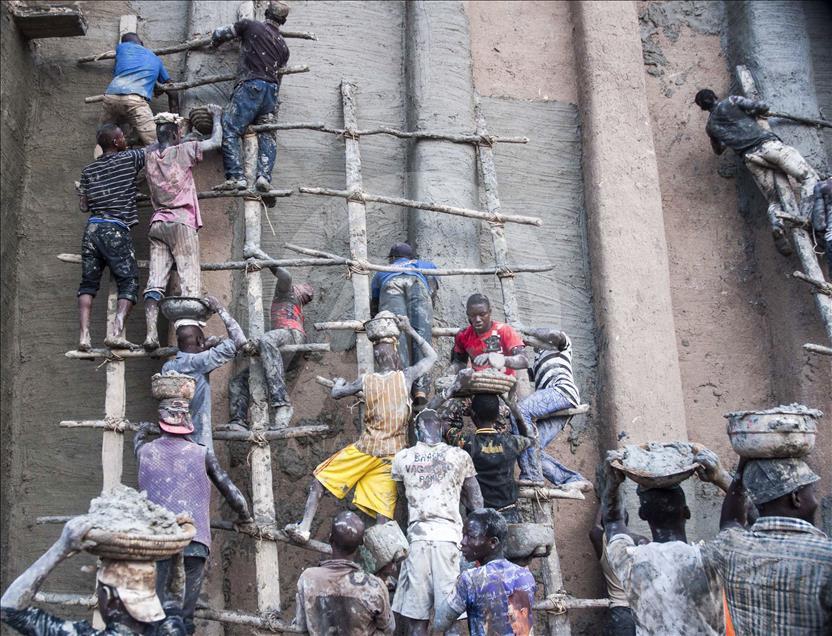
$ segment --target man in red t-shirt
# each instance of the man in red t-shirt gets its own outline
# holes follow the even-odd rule
[[[449,372],[454,375],[470,363],[476,372],[490,367],[498,369],[509,375],[515,375],[515,369],[524,369],[528,367],[528,361],[524,353],[524,342],[520,334],[509,325],[492,320],[490,300],[482,294],[474,294],[467,299],[466,309],[469,325],[455,336]]]
[[[295,358],[295,353],[281,354],[279,347],[289,344],[303,344],[307,341],[303,323],[303,307],[313,299],[315,289],[308,283],[293,285],[291,273],[281,267],[270,267],[271,271],[278,278],[271,307],[271,330],[263,334],[258,344],[263,366],[271,407],[275,409],[275,427],[286,426],[293,415],[285,383],[284,370],[290,368]],[[228,428],[239,430],[246,423],[250,397],[248,381],[250,371],[246,369],[232,379],[229,385],[230,422]]]

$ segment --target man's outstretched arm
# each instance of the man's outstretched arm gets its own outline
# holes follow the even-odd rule
[[[231,479],[229,475],[223,470],[218,460],[213,452],[209,450],[206,454],[206,470],[211,480],[232,508],[238,514],[238,523],[251,523],[253,520],[248,504],[243,494]]]
[[[0,607],[6,609],[21,610],[31,605],[35,595],[44,581],[54,568],[67,558],[89,546],[93,545],[92,542],[85,542],[83,538],[92,527],[92,523],[84,516],[72,518],[67,522],[59,539],[36,561],[11,584],[0,599]]]
[[[345,379],[338,377],[334,379],[334,383],[331,389],[331,397],[335,399],[340,399],[347,396],[354,395],[363,389],[363,376],[348,384]]]
[[[409,387],[418,378],[429,373],[438,358],[436,351],[433,348],[411,325],[409,319],[405,316],[397,316],[396,321],[400,329],[410,336],[415,344],[419,347],[424,357],[414,365],[403,370]]]
[[[292,283],[293,281],[291,273],[286,269],[282,267],[270,267],[271,271],[278,281],[275,288],[275,295],[289,293],[292,289]]]
[[[620,494],[620,487],[626,476],[620,471],[613,467],[610,462],[618,456],[618,451],[609,451],[605,461],[605,481],[601,504],[603,525],[608,539],[617,534],[626,534],[628,530],[623,503]]]
[[[221,147],[222,140],[222,124],[221,120],[222,112],[222,108],[215,104],[209,104],[205,107],[212,116],[213,120],[212,134],[210,138],[199,142],[201,151],[203,152],[215,150]]]
[[[242,348],[246,343],[247,339],[242,329],[239,324],[230,314],[215,296],[206,296],[204,299],[209,308],[217,314],[223,322],[230,338],[235,344],[238,350]]]

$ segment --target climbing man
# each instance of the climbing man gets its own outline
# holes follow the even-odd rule
[[[814,521],[818,505],[817,483],[820,479],[803,460],[794,458],[748,460],[741,458],[736,474],[723,503],[719,535],[707,544],[703,552],[711,569],[715,571],[724,586],[730,616],[737,634],[756,636],[772,634],[832,634],[832,540],[814,526]],[[749,528],[745,493],[749,495],[759,515]]]
[[[391,611],[387,587],[378,577],[365,572],[355,561],[355,553],[362,544],[364,535],[364,523],[356,513],[341,510],[333,519],[329,542],[332,548],[331,558],[324,560],[316,567],[306,568],[299,577],[297,584],[295,627],[314,636],[328,634],[362,635],[393,634],[396,625]]]
[[[138,135],[142,145],[147,146],[156,142],[157,138],[152,112],[149,103],[152,98],[159,93],[157,82],[161,84],[169,83],[171,79],[160,58],[144,46],[138,35],[131,32],[123,35],[116,49],[113,77],[105,92],[100,125],[108,124],[119,125],[127,122]],[[177,91],[167,92],[169,109],[176,114],[179,110],[179,99]]]
[[[271,307],[271,330],[264,333],[257,343],[262,362],[269,396],[270,406],[275,409],[275,428],[287,425],[291,418],[292,412],[285,381],[285,371],[289,370],[298,356],[292,353],[282,354],[279,348],[288,344],[306,344],[307,338],[304,328],[303,307],[314,299],[314,287],[308,283],[293,285],[292,275],[283,267],[270,267],[277,280]],[[245,430],[250,399],[249,383],[249,370],[247,368],[232,379],[229,385],[229,406],[230,414],[229,429]]]
[[[787,256],[793,252],[785,232],[783,221],[776,216],[784,213],[775,182],[775,173],[779,171],[796,180],[800,186],[800,203],[802,216],[809,218],[811,211],[813,190],[819,176],[795,148],[784,144],[777,135],[759,125],[757,118],[770,112],[766,102],[733,95],[720,101],[711,89],[701,89],[695,96],[695,103],[703,110],[709,112],[706,128],[714,152],[719,155],[728,147],[739,155],[768,202],[768,215],[772,228],[775,245],[780,253]]]
[[[386,310],[398,315],[406,315],[416,331],[428,342],[432,342],[433,308],[433,299],[438,289],[438,278],[415,271],[410,272],[377,272],[373,277],[371,284],[371,311],[374,315],[380,310]],[[416,259],[412,247],[406,243],[396,243],[389,249],[388,260],[390,265],[410,270],[423,269],[438,269],[434,263]],[[420,360],[421,352],[415,347],[411,347],[407,335],[401,334],[399,338],[399,353],[403,367],[413,366]],[[414,407],[422,407],[427,401],[428,377],[424,376],[414,381],[413,392]]]
[[[209,373],[234,359],[238,351],[244,348],[250,351],[245,334],[237,322],[220,303],[218,299],[212,296],[206,296],[204,300],[209,309],[217,314],[223,322],[229,337],[216,343],[206,340],[201,324],[197,321],[184,319],[176,322],[176,331],[178,351],[174,359],[167,361],[162,367],[162,373],[174,372],[191,376],[197,381],[194,395],[190,402],[190,414],[195,430],[194,441],[213,451],[211,404],[211,390],[208,378]]]
[[[535,594],[535,580],[530,571],[507,560],[504,553],[508,529],[506,521],[496,510],[486,508],[476,510],[469,514],[464,525],[462,544],[462,553],[467,561],[475,563],[476,567],[466,570],[460,575],[452,593],[436,608],[433,629],[444,633],[466,611],[470,636],[512,636],[516,633],[530,634],[533,626],[531,607]]]
[[[280,31],[280,26],[284,24],[289,13],[289,7],[286,3],[273,0],[266,5],[264,22],[244,19],[231,25],[218,28],[212,34],[212,47],[238,37],[241,41],[241,50],[237,82],[227,111],[223,117],[223,137],[222,141],[223,161],[226,181],[218,188],[229,190],[249,190],[242,164],[241,138],[247,126],[253,123],[274,123],[279,102],[280,70],[289,59],[289,49]],[[258,132],[257,174],[254,186],[258,191],[267,192],[271,189],[271,177],[276,155],[276,137],[274,131]]]
[[[220,465],[213,451],[188,439],[194,428],[189,410],[189,400],[182,398],[162,399],[159,404],[159,426],[162,435],[151,442],[147,440],[152,423],[144,423],[134,437],[134,451],[137,459],[139,489],[145,491],[149,500],[177,514],[187,512],[192,517],[197,531],[195,537],[184,550],[185,586],[181,611],[188,633],[194,634],[194,612],[202,585],[205,567],[210,553],[211,539],[210,518],[211,482],[215,486],[238,516],[237,525],[254,529],[254,521],[244,496]],[[165,606],[169,601],[167,594],[170,577],[174,575],[172,557],[157,562],[156,591]]]
[[[136,201],[138,175],[145,165],[146,157],[144,149],[128,150],[123,132],[117,125],[105,124],[97,132],[97,143],[103,150],[103,154],[82,170],[80,182],[76,185],[81,211],[90,215],[83,235],[81,251],[82,263],[82,279],[77,293],[78,299],[80,333],[78,349],[85,352],[91,349],[91,339],[89,330],[92,302],[99,289],[104,267],[108,266],[117,286],[118,296],[115,318],[104,341],[105,346],[122,349],[135,347],[125,338],[125,320],[138,299],[139,273],[130,228],[138,223],[138,213]]]
[[[302,521],[298,524],[290,524],[284,529],[294,540],[303,543],[309,540],[312,522],[325,489],[339,499],[344,499],[351,488],[355,488],[353,503],[362,512],[375,517],[377,523],[384,523],[393,519],[397,497],[396,485],[391,476],[391,462],[395,454],[407,446],[407,430],[411,412],[410,389],[415,379],[429,372],[438,357],[429,343],[418,334],[405,316],[395,316],[399,330],[405,331],[422,350],[423,356],[416,365],[402,369],[401,360],[396,351],[397,337],[384,337],[373,342],[375,373],[366,373],[349,384],[342,378],[336,378],[330,394],[338,399],[363,391],[365,403],[363,429],[358,441],[340,450],[317,466],[309,492]],[[381,312],[376,318],[384,316],[388,312]]]
[[[179,616],[167,618],[155,590],[155,565],[150,561],[114,561],[103,558],[99,563],[96,578],[96,594],[98,610],[106,627],[102,630],[96,630],[86,621],[73,621],[60,618],[31,605],[42,583],[58,565],[73,555],[96,544],[84,537],[92,527],[92,522],[84,515],[67,521],[59,540],[9,586],[0,599],[0,620],[18,632],[27,636],[103,636],[137,634],[164,634],[172,636],[185,636],[185,628]]]
[[[832,176],[820,182],[815,186],[814,195],[814,203],[812,215],[813,219],[813,225],[818,233],[823,232],[827,259],[829,265],[828,272],[829,279],[832,279]]]
[[[619,489],[626,476],[609,462],[621,455],[616,451],[609,451],[605,466],[605,487],[602,497],[602,519],[607,541],[606,553],[611,569],[626,591],[639,634],[677,634],[681,636],[705,635],[720,636],[724,633],[722,589],[715,572],[706,565],[701,546],[687,543],[686,523],[690,516],[683,489],[678,485],[668,488],[652,488],[638,487],[639,517],[649,524],[653,541],[645,545],[638,545],[629,530]],[[701,480],[712,482],[724,491],[731,480],[713,452],[698,446],[694,461],[705,467],[699,473]]]
[[[473,464],[469,455],[461,449],[447,445],[443,440],[443,423],[434,409],[425,409],[415,417],[416,445],[399,451],[392,461],[392,479],[400,483],[408,504],[408,524],[407,537],[410,544],[408,554],[402,565],[392,606],[395,613],[404,617],[409,635],[427,635],[432,611],[450,594],[460,573],[461,559],[460,546],[463,525],[460,513],[460,500],[468,510],[482,509],[483,501]]]
[[[461,447],[471,456],[485,506],[497,510],[510,523],[519,523],[520,519],[516,504],[518,496],[518,489],[514,474],[514,467],[521,453],[532,446],[534,442],[533,431],[527,427],[525,421],[519,418],[520,435],[513,435],[500,425],[500,399],[497,395],[477,393],[473,396],[470,407],[471,417],[476,428],[473,434],[463,432],[461,428],[450,427],[445,436],[450,444]],[[466,386],[472,370],[461,370],[461,386]]]
[[[569,416],[553,416],[557,411],[580,406],[580,395],[572,372],[572,343],[564,332],[554,329],[544,328],[532,330],[531,334],[539,344],[534,347],[535,357],[529,372],[530,380],[534,383],[535,391],[518,402],[518,408],[528,428],[537,430],[537,441],[534,446],[523,452],[519,459],[521,481],[542,483],[544,477],[557,487],[588,489],[592,484],[580,474],[567,468],[544,450],[563,429],[568,420]],[[511,421],[516,433],[516,423]]]
[[[156,116],[158,145],[147,150],[146,174],[154,213],[151,219],[149,232],[150,246],[150,259],[148,283],[144,293],[147,334],[143,346],[149,351],[159,347],[157,324],[159,302],[165,294],[172,267],[176,264],[182,296],[201,297],[201,276],[198,231],[203,224],[192,169],[203,157],[204,152],[219,148],[221,140],[220,107],[210,103],[206,108],[213,116],[213,134],[208,140],[181,142],[180,117],[172,113],[161,113]]]
[[[469,361],[476,372],[490,367],[502,370],[505,374],[514,376],[517,369],[524,369],[528,367],[528,361],[524,353],[524,342],[521,336],[509,325],[492,320],[490,300],[484,295],[479,293],[471,295],[467,300],[466,309],[469,326],[461,330],[455,337],[449,370],[453,375],[469,365]]]

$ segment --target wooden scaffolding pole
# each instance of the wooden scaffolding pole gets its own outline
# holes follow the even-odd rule
[[[355,85],[342,79],[341,90],[344,124],[346,187],[349,192],[361,192],[363,188],[360,148],[358,137],[354,132],[358,129],[355,93]],[[367,261],[367,238],[365,201],[349,198],[347,202],[351,258],[357,261]],[[354,318],[362,322],[371,318],[370,305],[370,280],[368,272],[360,273],[354,271],[351,277],[354,294]],[[374,371],[372,346],[365,333],[356,334],[356,349],[359,375]]]
[[[832,344],[832,296],[827,295],[826,290],[821,286],[826,282],[814,250],[813,242],[810,234],[804,226],[790,224],[792,240],[803,269],[803,281],[813,281],[815,288],[813,295],[828,338]],[[805,219],[797,202],[787,175],[779,171],[774,171],[775,184],[784,209],[787,215],[801,219]],[[740,65],[736,67],[737,77],[744,93],[748,97],[759,100],[761,96],[751,73],[746,66]],[[758,118],[759,125],[766,129],[770,129],[768,121],[764,118]]]

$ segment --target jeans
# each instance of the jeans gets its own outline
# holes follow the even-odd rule
[[[520,480],[541,481],[544,477],[553,484],[557,486],[573,481],[585,479],[578,472],[568,469],[543,450],[548,446],[563,429],[570,417],[548,417],[550,413],[572,407],[568,399],[555,389],[550,387],[535,392],[518,403],[518,407],[528,426],[537,426],[538,433],[537,444],[523,452],[518,459],[520,470]],[[519,433],[516,424],[512,417],[512,427],[514,434]]]
[[[281,354],[279,347],[288,344],[303,344],[306,340],[302,332],[292,329],[278,329],[266,332],[260,339],[260,354],[264,369],[264,373],[271,407],[277,407],[289,404],[288,392],[286,387],[284,369],[289,368],[295,359],[295,354]],[[229,384],[229,401],[230,419],[233,421],[246,422],[250,400],[249,382],[249,369],[247,368],[234,377]]]
[[[267,123],[273,119],[278,103],[277,98],[279,88],[278,84],[255,79],[243,81],[236,86],[231,99],[231,103],[222,116],[223,135],[222,144],[223,163],[226,179],[245,179],[242,162],[241,139],[246,127],[258,120]],[[276,157],[276,136],[274,131],[257,133],[258,146],[257,161],[257,177],[265,177],[269,182]]]
[[[397,315],[406,315],[414,329],[429,344],[432,340],[433,308],[429,290],[418,277],[409,275],[401,275],[389,279],[380,290],[379,311],[388,310]],[[399,336],[398,350],[403,367],[407,368],[414,365],[422,359],[424,355],[419,347],[412,346],[407,335],[403,333]],[[414,391],[419,391],[427,393],[428,383],[428,376],[421,376],[413,383]]]
[[[185,555],[184,560],[185,588],[182,600],[182,618],[190,635],[195,631],[193,619],[195,609],[203,583],[205,567],[207,560],[206,556],[191,556]],[[174,560],[171,558],[156,562],[157,570],[156,589],[157,595],[164,606],[176,601],[170,596],[168,588],[171,576],[176,574],[173,572]]]

